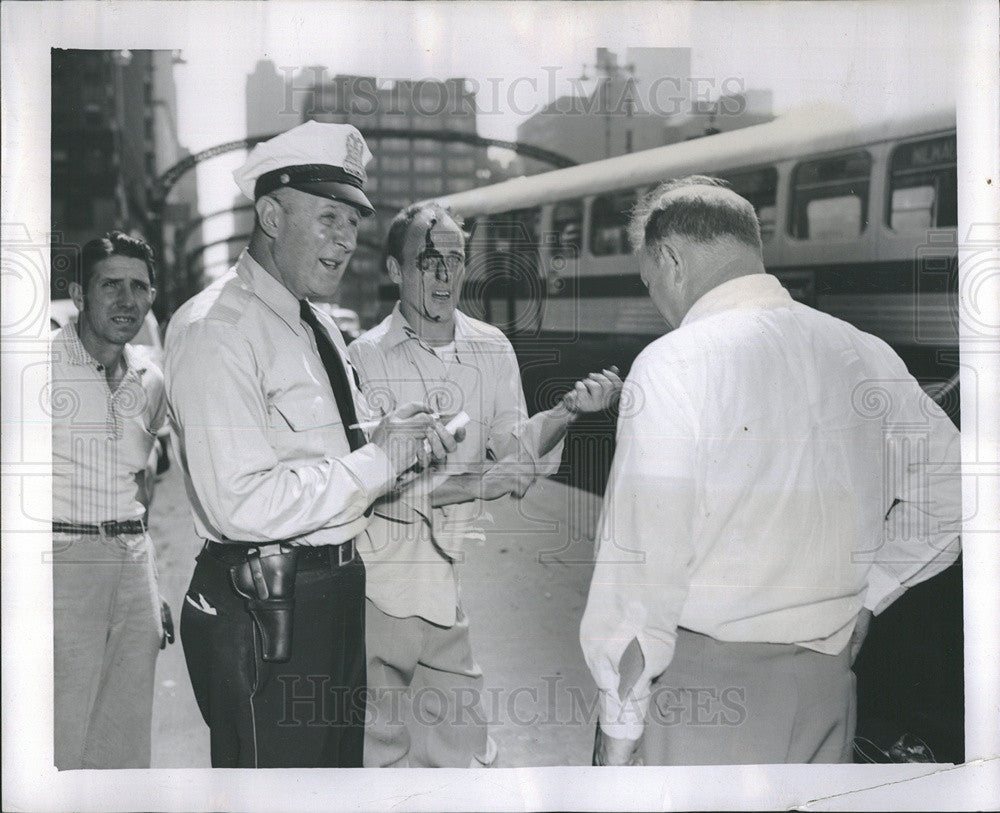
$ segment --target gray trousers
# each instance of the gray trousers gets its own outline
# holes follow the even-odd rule
[[[674,657],[667,670],[654,681],[650,706],[639,754],[645,765],[820,763],[850,763],[856,718],[856,682],[850,667],[849,646],[837,655],[827,655],[793,645],[724,642],[684,629],[679,629]]]
[[[91,768],[149,768],[152,712],[155,662],[159,649],[161,628],[155,580],[152,545],[147,535],[113,537],[53,534],[54,681],[54,762],[58,769]]]
[[[441,627],[416,616],[398,618],[382,612],[371,600],[366,599],[366,636],[368,697],[364,747],[364,767],[493,767],[498,749],[487,733],[487,720],[482,701],[484,678],[471,650],[468,621],[460,609],[456,623],[450,627]]]

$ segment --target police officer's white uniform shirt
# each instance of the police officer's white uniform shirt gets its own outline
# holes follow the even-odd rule
[[[244,251],[233,270],[181,307],[170,321],[165,350],[165,374],[170,414],[198,535],[209,540],[265,543],[280,540],[312,545],[341,544],[359,535],[368,525],[369,506],[395,479],[390,462],[380,447],[370,443],[351,453],[338,408],[311,329],[301,321],[299,301]],[[361,421],[367,417],[357,393],[340,331],[326,315],[313,309],[343,359]]]
[[[941,571],[958,556],[960,520],[959,436],[950,420],[921,390],[896,354],[883,341],[794,301],[772,275],[758,274],[736,278],[710,291],[695,304],[678,329],[655,341],[637,357],[623,389],[616,450],[597,534],[599,553],[581,629],[581,645],[601,694],[601,727],[614,737],[639,738],[651,683],[671,662],[678,625],[723,641],[795,643],[824,653],[838,653],[847,644],[862,605],[879,612],[906,588]],[[618,668],[623,651],[634,637],[641,645],[646,665],[633,691],[637,702],[621,703]]]

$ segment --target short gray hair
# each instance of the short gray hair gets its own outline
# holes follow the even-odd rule
[[[642,197],[633,210],[629,226],[629,234],[634,250],[653,249],[670,235],[679,235],[696,242],[705,243],[728,237],[760,252],[762,248],[760,227],[756,212],[752,204],[734,192],[723,195],[706,195],[697,193],[696,187],[713,187],[729,190],[729,185],[721,179],[702,175],[692,175],[661,184]],[[674,191],[691,188],[689,193],[674,195]]]

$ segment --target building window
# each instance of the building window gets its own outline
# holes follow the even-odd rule
[[[410,160],[408,155],[389,155],[383,154],[379,159],[379,171],[385,173],[407,173],[410,169]]]
[[[458,173],[474,173],[476,168],[475,158],[471,156],[463,156],[461,157],[450,157],[448,160],[448,171]]]
[[[381,179],[381,191],[388,194],[395,193],[409,193],[410,189],[410,185],[408,177],[390,176]]]
[[[410,147],[410,140],[405,138],[390,137],[392,138],[383,138],[381,141],[381,149],[391,151],[408,151]]]
[[[474,115],[462,115],[460,116],[452,116],[447,123],[447,129],[467,133],[476,133],[476,120]]]
[[[98,148],[93,148],[86,151],[85,174],[92,176],[100,176],[111,170],[102,150]]]
[[[442,159],[438,156],[422,156],[418,155],[413,157],[413,169],[417,172],[434,172],[439,173],[442,169]]]
[[[442,192],[443,186],[441,177],[420,177],[415,179],[414,186],[415,191],[419,194],[438,194]]]
[[[922,140],[898,146],[893,152],[890,161],[890,192],[887,204],[887,223],[893,230],[916,230],[957,225],[956,135],[952,135]]]
[[[593,202],[591,212],[590,252],[595,256],[605,256],[628,253],[630,247],[627,232],[629,217],[637,198],[637,190],[631,189],[596,197]]]
[[[473,188],[474,184],[474,180],[470,178],[452,177],[448,179],[447,184],[449,191],[455,192],[464,191]]]
[[[413,147],[415,151],[436,153],[441,151],[441,145],[443,142],[432,139],[415,139],[413,142]]]
[[[776,229],[777,215],[776,204],[778,173],[775,167],[766,167],[747,171],[740,170],[725,173],[720,176],[728,182],[733,190],[746,199],[754,206],[760,225],[762,238],[765,242],[773,238]]]
[[[792,177],[792,200],[789,229],[792,236],[801,239],[835,240],[857,238],[867,226],[871,162],[871,155],[865,150],[838,156],[800,163],[795,168]]]
[[[94,223],[93,201],[85,195],[67,196],[64,211],[66,227],[72,229],[84,229],[92,227]]]

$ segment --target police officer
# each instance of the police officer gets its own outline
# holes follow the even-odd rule
[[[360,133],[352,126],[308,122],[255,147],[234,177],[241,190],[254,201],[256,219],[250,242],[230,272],[182,306],[172,319],[166,342],[165,373],[170,413],[198,535],[205,540],[182,611],[181,636],[196,699],[211,732],[212,765],[218,767],[349,767],[362,765],[365,669],[364,628],[364,566],[356,553],[355,538],[366,531],[373,502],[390,489],[405,470],[443,461],[456,442],[424,405],[409,403],[384,418],[368,439],[357,429],[356,383],[339,330],[309,299],[333,297],[356,246],[359,219],[374,212],[363,190],[370,153]]]

